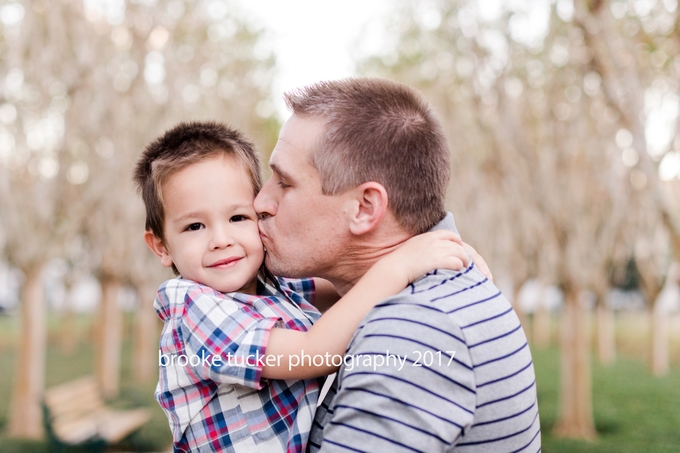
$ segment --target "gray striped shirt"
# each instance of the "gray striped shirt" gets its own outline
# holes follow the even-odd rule
[[[473,265],[460,272],[439,270],[426,275],[398,295],[385,300],[371,311],[353,337],[337,381],[317,411],[308,446],[309,452],[414,452],[539,452],[541,443],[534,370],[527,341],[518,319],[509,302],[491,282]],[[450,213],[436,228],[455,229]]]

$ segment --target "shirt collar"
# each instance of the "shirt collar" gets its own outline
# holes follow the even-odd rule
[[[445,216],[438,224],[433,227],[430,231],[445,230],[445,229],[453,231],[457,234],[459,233],[456,227],[453,214],[451,212],[447,212]]]

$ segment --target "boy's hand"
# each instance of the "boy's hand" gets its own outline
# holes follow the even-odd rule
[[[463,243],[463,246],[467,252],[468,252],[476,266],[489,280],[493,282],[493,277],[489,267],[485,261],[482,257],[473,247],[466,243]]]
[[[460,236],[448,230],[439,230],[433,232],[429,232],[415,236],[409,239],[392,252],[380,260],[382,265],[391,266],[393,271],[405,277],[408,282],[412,282],[426,273],[435,269],[442,268],[454,270],[460,270],[465,268],[470,264],[470,259],[464,248]]]

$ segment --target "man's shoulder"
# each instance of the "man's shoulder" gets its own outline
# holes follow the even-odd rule
[[[478,329],[486,330],[485,324],[487,320],[498,318],[500,322],[513,324],[513,320],[516,316],[510,303],[496,287],[473,265],[461,271],[438,270],[427,274],[398,294],[386,299],[376,306],[364,319],[352,340],[352,344],[359,342],[363,343],[387,335],[404,336],[410,338],[440,336],[437,332],[445,334],[440,339],[444,341],[452,340],[459,344],[469,344],[469,334],[474,341]]]
[[[487,288],[494,287],[493,283],[481,272],[472,261],[468,267],[460,270],[437,269],[426,274],[407,287],[403,292],[414,294],[424,298],[435,297],[439,297],[447,295],[456,296],[450,291],[466,290],[466,288],[475,288],[480,287]]]
[[[447,315],[455,322],[464,324],[468,314],[476,313],[473,317],[485,312],[493,312],[500,308],[511,308],[510,304],[499,289],[472,264],[468,268],[458,271],[438,269],[423,276],[397,295],[386,300],[383,304],[392,305],[415,305],[429,308],[425,313],[429,311],[432,315],[441,314]]]

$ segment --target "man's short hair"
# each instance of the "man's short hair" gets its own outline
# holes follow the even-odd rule
[[[284,94],[285,102],[295,115],[323,118],[326,129],[318,147],[312,154],[311,163],[319,171],[323,194],[336,195],[370,180],[383,184],[387,192],[389,207],[402,227],[413,235],[428,231],[445,216],[445,199],[450,176],[450,152],[440,121],[419,93],[405,85],[384,79],[370,78],[353,78],[316,83]]]
[[[191,122],[179,124],[166,132],[147,146],[137,162],[133,179],[144,201],[146,212],[146,221],[145,228],[164,241],[164,215],[162,185],[170,176],[188,166],[204,159],[222,155],[232,156],[240,161],[248,175],[256,196],[262,185],[262,180],[258,154],[253,144],[238,131],[218,122]],[[201,185],[201,180],[195,182]]]

